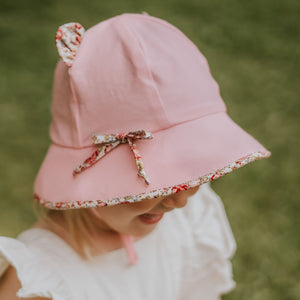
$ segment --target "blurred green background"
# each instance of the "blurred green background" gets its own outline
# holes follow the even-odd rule
[[[96,0],[82,1],[34,0],[20,1],[0,0],[0,149],[0,235],[15,236],[34,222],[35,218],[32,209],[32,184],[49,144],[48,127],[50,120],[50,106],[53,71],[58,58],[54,38],[58,26],[76,20],[88,28],[105,19],[124,12],[140,13],[144,10],[151,15],[165,19],[179,28],[193,41],[207,58],[213,75],[219,84],[222,96],[228,108],[228,113],[236,122],[264,145],[273,155],[268,159],[255,162],[216,181],[211,185],[223,200],[238,246],[233,262],[234,274],[237,285],[236,289],[224,297],[225,300],[251,299],[255,300],[300,299],[299,214],[299,98],[300,91],[299,76],[300,0],[254,0],[250,1],[226,0],[202,0],[102,1]]]

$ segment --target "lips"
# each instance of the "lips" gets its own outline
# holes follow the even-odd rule
[[[139,215],[139,217],[140,221],[144,223],[145,224],[154,224],[160,221],[162,218],[164,214],[165,213],[155,214],[150,214],[146,213],[146,214]]]

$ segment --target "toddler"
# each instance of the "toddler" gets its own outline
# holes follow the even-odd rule
[[[34,187],[34,197],[41,208],[39,219],[33,227],[23,232],[16,239],[0,236],[0,300],[29,299],[75,300],[216,300],[234,288],[230,261],[236,246],[221,200],[210,186],[210,182],[238,168],[256,160],[268,157],[272,154],[228,117],[216,82],[212,77],[206,60],[196,46],[178,29],[164,20],[145,14],[125,13],[101,22],[86,31],[80,23],[68,23],[59,28],[56,35],[57,50],[61,58],[56,67],[53,89],[52,120],[50,127],[51,144],[37,176]]]

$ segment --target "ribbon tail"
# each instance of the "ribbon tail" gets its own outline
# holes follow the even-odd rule
[[[137,149],[135,144],[131,141],[133,140],[128,139],[128,142],[131,149],[134,155],[136,163],[138,170],[138,176],[144,178],[146,184],[149,185],[150,183],[150,181],[147,175],[146,174],[142,160],[141,156]]]
[[[96,151],[80,165],[75,168],[73,172],[73,174],[74,176],[80,173],[93,165],[102,158],[102,157],[113,149],[120,144],[120,141],[119,141],[112,143],[103,145],[99,147]]]

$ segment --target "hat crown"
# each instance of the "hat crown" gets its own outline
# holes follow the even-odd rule
[[[152,132],[158,131],[217,112],[226,111],[226,107],[220,96],[218,85],[211,75],[206,59],[192,42],[179,30],[168,22],[152,16],[126,13],[103,21],[86,31],[72,66],[68,68],[61,60],[57,65],[53,89],[52,120],[50,131],[51,138],[55,143],[63,146],[79,148],[89,146],[91,142],[92,133],[106,134],[132,131],[142,129]]]

